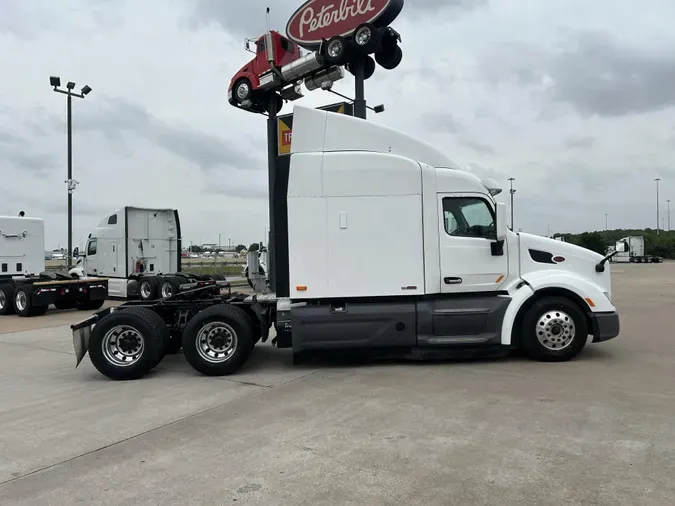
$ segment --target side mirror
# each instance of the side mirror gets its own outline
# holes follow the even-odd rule
[[[507,208],[506,204],[497,202],[496,207],[496,241],[504,241],[506,238],[508,229],[506,220],[507,212]]]
[[[74,257],[78,257],[79,255],[79,249],[77,246],[73,251],[73,255]]]

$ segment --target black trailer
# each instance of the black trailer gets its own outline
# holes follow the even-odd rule
[[[57,309],[95,310],[100,308],[105,301],[108,291],[108,280],[104,278],[90,278],[74,279],[66,274],[50,272],[44,272],[38,275],[4,278],[0,278],[0,315],[16,314],[23,317],[39,316],[45,314],[49,306],[53,304]]]

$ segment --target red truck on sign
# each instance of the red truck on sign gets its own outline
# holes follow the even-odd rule
[[[253,112],[262,113],[269,109],[270,96],[274,98],[277,112],[281,109],[284,100],[296,100],[302,97],[301,86],[303,80],[310,91],[317,89],[330,89],[334,82],[344,77],[344,65],[351,71],[351,64],[358,58],[365,58],[366,63],[365,78],[369,78],[375,70],[375,60],[385,69],[393,69],[400,64],[402,57],[399,34],[387,25],[399,15],[405,0],[343,0],[336,6],[336,0],[309,0],[292,16],[287,25],[287,38],[275,31],[268,30],[267,34],[256,40],[247,39],[247,49],[256,54],[255,58],[239,70],[231,80],[228,92],[228,100],[233,105]],[[301,47],[308,49],[310,53],[302,55]],[[255,43],[255,50],[250,50],[249,43]]]

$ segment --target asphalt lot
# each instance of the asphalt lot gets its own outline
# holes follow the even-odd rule
[[[267,505],[324,504],[458,504],[544,504],[671,505],[675,494],[675,332],[670,313],[675,307],[675,262],[666,264],[613,266],[614,299],[622,315],[622,336],[607,343],[589,346],[578,360],[561,364],[533,363],[521,358],[457,363],[316,364],[294,367],[288,353],[261,345],[242,372],[227,379],[205,378],[193,372],[180,356],[170,356],[144,380],[122,383],[105,380],[86,359],[76,371],[68,324],[80,319],[83,313],[50,313],[37,319],[0,318],[0,504],[127,504],[263,504]]]

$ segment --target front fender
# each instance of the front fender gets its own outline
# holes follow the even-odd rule
[[[594,312],[613,312],[617,310],[605,294],[605,290],[600,286],[587,279],[568,272],[552,271],[540,271],[524,275],[523,278],[535,291],[551,288],[561,288],[574,293],[581,299],[585,301],[587,305],[583,310]]]
[[[590,281],[575,275],[553,271],[541,271],[523,276],[523,280],[528,283],[511,294],[512,300],[508,307],[503,319],[501,339],[503,345],[511,345],[514,326],[519,313],[525,304],[540,291],[547,289],[563,289],[573,293],[586,302],[586,307],[582,307],[583,312],[613,312],[617,310],[604,294],[604,290]],[[587,298],[593,302],[593,308],[589,304]]]

